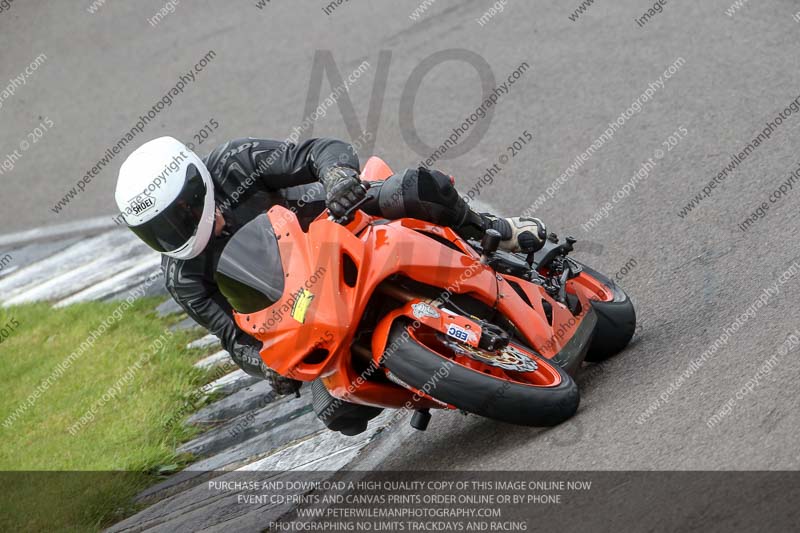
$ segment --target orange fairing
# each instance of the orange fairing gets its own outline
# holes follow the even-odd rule
[[[393,173],[390,167],[381,159],[377,157],[370,157],[366,163],[362,172],[362,179],[369,181],[375,181],[384,180],[391,176]]]
[[[471,292],[488,304],[493,305],[497,299],[495,274],[481,264],[476,254],[467,255],[439,244],[421,233],[405,230],[403,226],[432,233],[458,243],[466,249],[467,245],[451,230],[411,219],[404,219],[381,225],[366,226],[359,216],[350,226],[342,226],[326,219],[319,219],[312,224],[307,234],[302,231],[293,213],[277,205],[267,212],[279,238],[278,243],[286,277],[284,294],[280,300],[265,310],[250,314],[236,314],[236,320],[240,327],[263,342],[262,356],[267,365],[284,375],[305,380],[349,370],[349,357],[333,357],[338,350],[349,350],[353,332],[375,287],[390,275],[397,273],[433,286],[450,287],[453,292]],[[351,263],[356,276],[352,280],[345,272],[347,263]],[[352,225],[364,227],[358,238],[353,232]]]
[[[370,381],[370,373],[384,373],[380,366],[393,320],[401,315],[420,319],[430,330],[450,335],[446,330],[454,324],[454,331],[466,332],[465,343],[476,347],[482,333],[479,321],[448,311],[450,294],[467,294],[494,309],[511,321],[524,341],[545,359],[555,359],[582,320],[582,316],[574,316],[567,307],[550,297],[540,285],[506,275],[499,275],[482,263],[479,255],[451,229],[413,219],[378,222],[361,211],[357,211],[352,222],[344,227],[321,215],[304,233],[292,211],[276,205],[267,212],[276,236],[285,278],[283,294],[275,304],[252,314],[235,314],[237,325],[264,343],[260,353],[265,363],[282,375],[305,381],[320,378],[333,396],[360,404],[398,408],[444,407],[441,403],[420,393],[382,379]],[[371,352],[372,366],[367,374],[357,371],[351,351],[354,336],[368,303],[379,284],[396,274],[442,290],[439,306],[443,319],[415,316],[413,306],[422,300],[414,299],[379,320],[372,334]],[[605,300],[611,297],[609,290],[584,273],[568,282],[567,291],[577,296],[583,309],[589,310],[591,299]],[[392,174],[389,166],[374,157],[365,166],[365,179],[382,179]],[[549,321],[543,308],[546,304],[553,318]]]

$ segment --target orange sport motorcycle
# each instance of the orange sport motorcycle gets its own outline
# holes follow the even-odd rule
[[[293,212],[277,205],[241,228],[226,245],[216,270],[220,289],[233,306],[237,325],[264,343],[260,353],[265,363],[284,376],[311,382],[315,413],[330,428],[351,436],[367,429],[367,422],[385,408],[414,410],[411,425],[424,431],[430,419],[430,409],[456,409],[510,423],[531,426],[552,426],[567,420],[578,410],[579,391],[572,377],[584,361],[600,361],[624,349],[635,331],[635,312],[627,295],[610,279],[567,256],[576,240],[568,238],[562,243],[551,233],[546,246],[534,254],[513,254],[498,250],[500,234],[490,229],[480,242],[464,240],[449,228],[410,218],[388,220],[372,217],[355,207],[343,220],[332,220],[324,213],[303,230]],[[370,158],[361,177],[366,181],[385,179],[393,173],[381,159]]]

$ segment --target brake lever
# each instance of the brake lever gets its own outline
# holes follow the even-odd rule
[[[556,257],[561,256],[565,257],[574,250],[573,245],[578,241],[571,236],[566,238],[566,242],[553,247],[537,265],[538,269],[550,267]]]

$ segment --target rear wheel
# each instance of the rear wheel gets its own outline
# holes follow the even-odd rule
[[[559,367],[513,339],[507,347],[492,352],[463,344],[426,327],[413,328],[410,320],[402,316],[393,323],[387,345],[392,347],[391,353],[384,354],[383,362],[394,378],[440,401],[474,414],[513,424],[529,426],[554,426],[573,416],[579,406],[579,394],[577,386],[569,375]]]

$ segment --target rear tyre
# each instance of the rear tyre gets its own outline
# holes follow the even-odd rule
[[[602,362],[623,350],[629,343],[634,334],[636,326],[636,315],[634,307],[628,295],[614,282],[606,276],[584,265],[581,265],[585,272],[606,286],[613,294],[613,300],[606,302],[591,302],[598,318],[594,336],[587,353],[585,360],[589,362]]]
[[[538,365],[546,365],[560,377],[560,382],[553,386],[539,386],[502,379],[458,363],[423,344],[409,333],[411,321],[403,316],[393,323],[387,345],[396,347],[391,354],[385,356],[383,362],[394,377],[416,389],[427,392],[433,398],[468,412],[496,420],[513,424],[539,427],[554,426],[570,418],[576,412],[580,400],[578,388],[570,376],[559,367],[542,358],[536,360]]]
[[[333,397],[322,382],[318,379],[311,384],[314,413],[330,429],[341,433],[347,436],[353,436],[363,432],[367,429],[368,421],[380,414],[383,409],[347,402]]]

